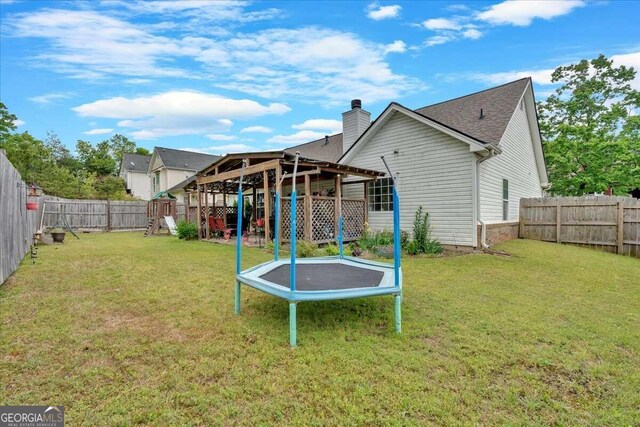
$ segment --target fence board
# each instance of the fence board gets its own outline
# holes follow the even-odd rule
[[[27,186],[22,180],[20,175],[6,157],[2,149],[0,151],[0,284],[4,282],[17,268],[23,258],[30,248],[34,234],[38,230],[42,211],[42,198],[38,198],[38,211],[26,211],[27,193]],[[35,197],[30,200],[35,202]]]
[[[598,250],[617,253],[640,258],[640,199],[611,196],[583,196],[581,197],[557,197],[526,199],[521,199],[520,222],[520,237],[530,239],[572,244],[594,248]]]

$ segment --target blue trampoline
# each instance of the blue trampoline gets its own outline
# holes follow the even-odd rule
[[[236,260],[235,313],[240,314],[241,285],[246,285],[272,295],[289,301],[290,312],[290,345],[294,348],[297,344],[297,331],[296,304],[305,301],[319,301],[387,295],[394,295],[395,331],[401,333],[402,274],[400,260],[399,198],[396,189],[396,182],[383,156],[383,161],[393,181],[394,255],[394,263],[390,264],[371,261],[344,255],[341,210],[339,215],[337,241],[339,248],[339,255],[334,257],[320,257],[296,259],[296,235],[292,232],[291,241],[291,257],[286,259],[279,259],[279,193],[275,193],[275,207],[274,260],[241,271],[241,237],[238,232]],[[296,198],[296,178],[299,153],[296,154],[292,183],[292,200]],[[238,193],[238,211],[243,212],[242,171]],[[291,203],[291,230],[296,230],[296,203]],[[237,230],[242,229],[242,216],[238,215]]]

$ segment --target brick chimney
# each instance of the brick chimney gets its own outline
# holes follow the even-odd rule
[[[343,154],[347,151],[370,125],[370,118],[371,114],[361,108],[361,99],[355,99],[351,101],[351,110],[342,113],[343,121]]]

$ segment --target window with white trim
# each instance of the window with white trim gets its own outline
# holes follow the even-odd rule
[[[503,220],[506,221],[509,219],[509,182],[507,179],[503,179],[502,190],[502,202],[503,216]]]
[[[369,183],[368,188],[368,197],[369,211],[393,211],[393,183],[391,178],[380,178],[375,181]]]

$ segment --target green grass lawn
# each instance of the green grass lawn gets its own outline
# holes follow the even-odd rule
[[[288,347],[288,303],[243,286],[241,317],[233,315],[234,247],[166,238],[143,238],[141,233],[82,234],[79,241],[68,237],[66,244],[42,247],[36,265],[27,260],[0,290],[0,404],[64,404],[68,425],[130,425],[135,423],[162,425],[230,425],[237,424],[360,425],[489,424],[640,425],[640,260],[585,249],[531,241],[513,241],[498,247],[514,256],[469,255],[443,258],[404,258],[403,334],[393,333],[393,297],[298,304],[298,349]],[[245,250],[244,267],[269,259],[270,255],[257,249]]]

